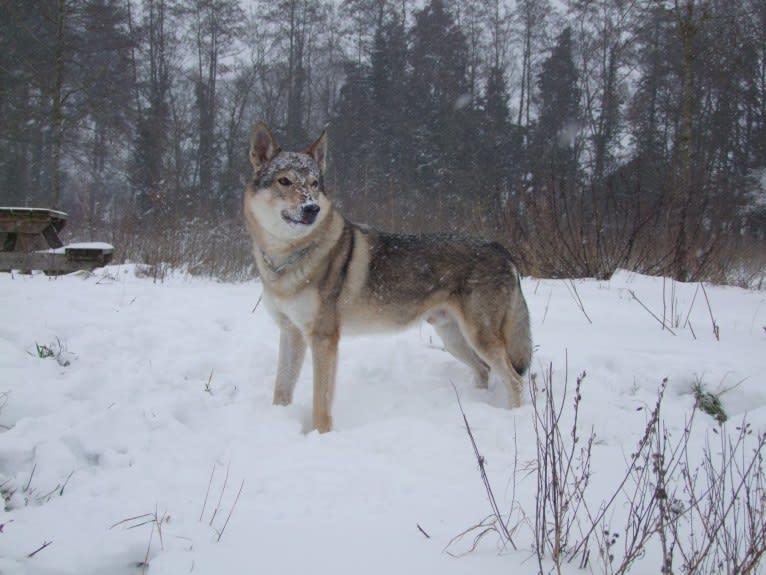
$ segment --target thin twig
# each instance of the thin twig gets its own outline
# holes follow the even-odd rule
[[[691,327],[691,325],[689,321],[690,315],[691,313],[699,291],[699,288],[700,284],[698,284],[695,289],[695,291],[687,313],[686,318],[684,324],[684,328],[687,324]]]
[[[157,522],[156,515],[152,514],[147,514],[151,519],[127,527],[128,530],[136,529],[148,524],[153,524]]]
[[[631,457],[629,464],[618,485],[609,498],[601,506],[595,517],[590,520],[591,525],[574,549],[571,555],[575,556],[581,551],[595,530],[600,526],[602,521],[614,503],[617,497],[623,490],[633,472],[640,463],[639,458],[640,454],[644,453],[647,448],[651,444],[654,428],[657,424],[659,420],[660,409],[667,384],[667,378],[664,378],[659,389],[656,404],[651,412],[642,437],[638,442],[636,448]]]
[[[425,537],[429,539],[431,538],[429,534],[417,523],[416,524],[417,528]]]
[[[31,558],[35,556],[38,553],[49,546],[54,542],[52,541],[49,541],[45,542],[39,547],[35,550],[27,555],[27,558]]]
[[[729,386],[725,387],[720,387],[720,383],[716,395],[720,397],[720,396],[733,390],[739,387],[743,383],[749,379],[749,377],[746,377],[733,384]]]
[[[570,293],[575,300],[576,304],[585,316],[589,323],[591,324],[593,323],[586,311],[583,303],[578,292],[575,284],[573,280],[569,280],[566,284],[569,288],[571,285]]]
[[[226,473],[219,497],[218,502],[211,516],[209,523],[210,526],[212,526],[215,518],[221,506],[222,499],[224,495],[227,485],[229,476],[230,464],[227,465]]]
[[[150,517],[153,515],[149,513],[148,513],[136,516],[127,518],[117,522],[117,523],[111,525],[109,529],[113,529],[113,528],[128,522],[130,522],[138,519],[142,519],[146,517]]]
[[[217,541],[220,541],[223,534],[231,516],[232,516],[234,510],[236,506],[244,486],[244,479],[243,479],[237,494],[228,514],[223,526],[218,535]]]
[[[720,341],[720,327],[715,320],[707,293],[703,283],[699,283],[700,287],[702,288],[703,294],[705,298],[710,316],[711,321],[714,335],[717,341]]]
[[[656,321],[662,325],[663,329],[665,329],[670,333],[676,337],[676,333],[668,326],[638,298],[633,290],[628,290],[634,300],[638,302]]]
[[[481,475],[490,503],[495,518],[500,526],[500,531],[506,540],[510,543],[514,550],[518,550],[507,527],[503,520],[493,493],[485,468],[485,459],[480,453],[464,410],[462,404],[457,388],[453,383],[452,385],[455,392],[459,408],[470,440],[477,460]]]
[[[159,537],[160,539],[161,549],[164,550],[164,539],[162,533],[162,523],[166,521],[168,518],[166,511],[161,518],[158,515],[157,509],[157,505],[155,505],[154,519]]]
[[[544,313],[542,318],[541,323],[544,324],[547,316],[552,296],[552,287],[549,292],[545,307],[544,309]]]
[[[63,496],[64,491],[69,481],[73,475],[74,474],[74,470],[72,470],[63,483],[59,492],[59,496]]]
[[[24,492],[28,492],[30,488],[33,477],[35,473],[37,464],[35,463],[31,472],[27,483],[24,489],[23,490]]]
[[[213,479],[216,467],[215,463],[212,468],[210,477],[203,504],[199,520],[201,522],[203,519],[204,514]]]
[[[463,531],[452,539],[445,548],[445,552],[452,557],[459,558],[469,554],[476,550],[481,539],[490,532],[497,531],[497,528],[493,525],[496,521],[491,514],[480,523]],[[474,538],[471,547],[462,553],[453,553],[449,549],[453,543],[461,539],[466,535],[478,529],[482,529]],[[488,525],[485,522],[492,517],[492,523]]]
[[[142,575],[145,574],[149,564],[149,557],[153,536],[155,526],[153,524],[146,550],[144,560],[141,565],[142,569]]]

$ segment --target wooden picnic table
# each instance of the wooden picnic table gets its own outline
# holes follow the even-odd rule
[[[81,269],[91,270],[105,265],[111,261],[114,249],[111,245],[104,243],[71,244],[65,247],[58,234],[65,225],[68,217],[65,212],[51,209],[23,207],[0,207],[0,272],[15,269],[26,271],[38,269],[50,274],[67,273]]]

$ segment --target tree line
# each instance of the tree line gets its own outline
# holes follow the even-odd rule
[[[68,210],[79,226],[96,234],[120,228],[139,236],[154,230],[238,225],[241,191],[250,173],[246,151],[250,128],[257,120],[270,124],[285,149],[306,146],[326,127],[330,136],[330,170],[326,181],[345,214],[396,231],[452,231],[484,235],[508,244],[528,274],[607,277],[617,266],[689,280],[725,276],[732,255],[766,236],[766,5],[760,0],[504,0],[341,0],[0,0],[0,196],[5,204],[53,206]]]

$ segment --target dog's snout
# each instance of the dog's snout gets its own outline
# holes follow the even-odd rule
[[[301,209],[301,223],[308,225],[314,223],[320,210],[320,205],[313,203],[303,205]]]

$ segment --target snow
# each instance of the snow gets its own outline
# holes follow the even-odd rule
[[[78,242],[76,243],[71,243],[65,246],[66,248],[75,249],[88,249],[109,250],[113,250],[114,246],[108,243],[104,242]]]
[[[33,213],[38,212],[65,219],[69,216],[67,213],[57,210],[45,208],[35,208],[20,206],[14,206],[12,207],[0,207],[0,212],[7,212],[12,213],[16,212]]]
[[[498,574],[536,572],[530,529],[522,527],[516,537],[519,550],[503,549],[494,535],[483,538],[475,552],[456,559],[443,550],[451,539],[489,514],[489,506],[457,404],[454,383],[486,464],[501,510],[510,509],[513,496],[529,516],[534,512],[535,474],[512,470],[534,459],[533,413],[528,396],[520,410],[505,410],[505,391],[494,381],[489,391],[474,389],[470,372],[445,352],[428,324],[397,334],[343,338],[334,412],[336,430],[323,436],[310,431],[311,371],[307,358],[292,407],[273,407],[271,401],[279,332],[259,302],[260,283],[229,284],[177,275],[160,282],[136,275],[134,266],[111,266],[92,274],[80,273],[51,279],[43,275],[0,274],[3,320],[0,324],[0,489],[7,501],[0,513],[0,574],[18,574],[255,573],[380,573]],[[620,272],[609,281],[524,279],[536,347],[532,370],[540,375],[550,364],[560,393],[564,376],[586,372],[580,418],[584,429],[594,429],[593,482],[599,486],[615,485],[627,453],[645,428],[646,406],[653,405],[662,378],[669,378],[663,415],[671,431],[680,429],[693,404],[691,385],[699,380],[711,391],[719,391],[732,428],[745,416],[757,431],[766,428],[765,357],[766,296],[761,292],[706,285],[710,311],[699,286]],[[657,558],[648,553],[634,573],[658,573]],[[701,434],[718,426],[707,416],[696,421]],[[38,344],[67,361],[38,357]],[[663,301],[670,333],[641,304],[662,318]],[[710,312],[720,331],[716,340]],[[450,550],[466,551],[466,542]]]
[[[101,250],[107,252],[114,252],[114,246],[108,243],[102,242],[79,242],[68,244],[59,248],[52,248],[44,250],[39,250],[40,253],[44,253],[65,254],[67,249],[92,250]]]

